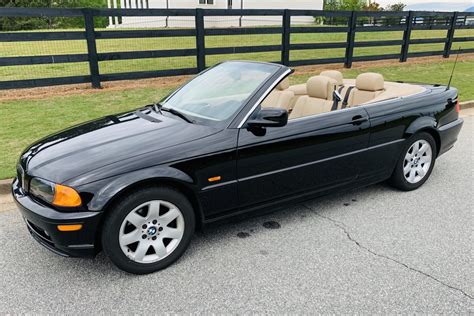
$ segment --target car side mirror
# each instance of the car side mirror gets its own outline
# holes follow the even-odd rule
[[[251,128],[276,127],[281,127],[286,125],[288,121],[288,112],[286,109],[276,108],[262,108],[254,119],[248,120],[247,125]]]

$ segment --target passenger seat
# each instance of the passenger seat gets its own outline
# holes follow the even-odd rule
[[[290,105],[295,93],[286,89],[290,88],[289,87],[289,82],[288,78],[286,78],[280,82],[272,92],[264,99],[262,103],[262,107],[273,107],[282,108],[290,111]]]
[[[356,81],[356,85],[350,93],[348,100],[348,106],[351,107],[360,105],[369,101],[373,99],[379,95],[384,92],[384,79],[382,75],[377,73],[364,73],[357,76]]]
[[[293,119],[322,113],[326,112],[330,112],[333,104],[333,93],[336,88],[337,84],[336,80],[323,76],[314,76],[309,79],[306,85],[308,95],[302,96],[298,99],[288,119]]]

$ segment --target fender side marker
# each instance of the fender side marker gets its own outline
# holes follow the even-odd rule
[[[221,176],[217,176],[209,178],[208,179],[209,182],[213,182],[220,181],[222,179]]]

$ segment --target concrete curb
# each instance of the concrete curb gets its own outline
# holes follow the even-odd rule
[[[0,180],[0,195],[5,194],[9,194],[11,189],[11,184],[13,181],[13,179],[6,179],[4,180]],[[467,109],[474,108],[474,100],[469,101],[461,102],[460,105],[461,110]]]
[[[474,100],[472,100],[470,101],[460,102],[460,108],[461,110],[470,108],[474,108]]]
[[[11,189],[11,184],[13,181],[13,179],[6,179],[4,180],[0,180],[0,195],[7,194],[9,194]]]

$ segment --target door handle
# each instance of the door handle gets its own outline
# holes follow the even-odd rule
[[[363,123],[368,121],[368,117],[360,115],[357,115],[353,117],[351,123],[354,125],[361,125]]]

